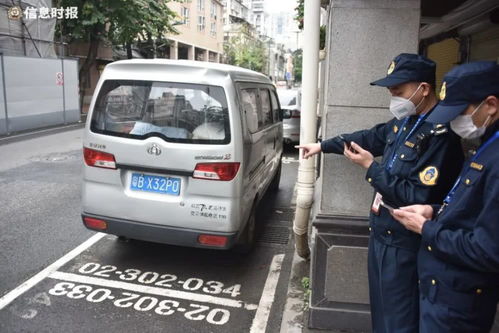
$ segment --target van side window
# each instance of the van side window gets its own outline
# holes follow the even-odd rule
[[[272,106],[273,116],[274,122],[278,122],[283,120],[282,119],[280,116],[280,108],[278,100],[275,92],[272,92],[271,95]]]
[[[258,95],[258,91],[254,88],[249,89],[241,89],[241,99],[243,108],[246,116],[247,124],[249,131],[253,133],[257,132],[260,126],[259,125],[261,122],[261,117],[259,117],[258,106],[257,101]]]
[[[270,99],[269,90],[267,89],[260,89],[260,97],[262,113],[262,123],[263,127],[265,127],[272,124],[273,122],[272,107]]]

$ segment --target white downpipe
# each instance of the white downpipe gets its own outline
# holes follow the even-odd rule
[[[320,0],[308,0],[304,2],[304,32],[305,40],[303,44],[302,94],[302,109],[300,123],[302,134],[300,137],[300,144],[315,143],[317,139],[316,132],[318,96],[319,42],[320,18]],[[296,210],[293,225],[293,229],[295,237],[296,250],[298,255],[303,258],[308,258],[310,251],[308,243],[308,226],[313,199],[315,180],[315,159],[311,158],[305,160],[300,156],[297,187]]]

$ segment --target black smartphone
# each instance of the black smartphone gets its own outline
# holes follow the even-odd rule
[[[341,135],[339,135],[338,138],[346,145],[347,149],[352,150],[350,142],[349,142]]]
[[[382,201],[381,200],[380,204],[391,212],[394,212],[392,211],[398,208],[395,208],[387,204]]]
[[[359,153],[351,146],[351,142],[347,141],[346,138],[345,138],[341,135],[337,136],[339,137],[341,141],[345,144],[347,149],[352,152],[355,153]]]

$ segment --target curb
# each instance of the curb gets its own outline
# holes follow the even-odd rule
[[[2,145],[20,141],[34,138],[42,136],[54,134],[75,129],[82,128],[86,125],[84,121],[80,121],[77,123],[60,126],[50,127],[46,128],[27,131],[23,132],[19,132],[13,135],[6,136],[0,137],[0,145]]]
[[[287,296],[281,323],[280,333],[302,333],[304,329],[305,317],[305,307],[304,290],[301,284],[302,277],[309,277],[309,262],[299,257],[294,250],[290,275],[287,292]]]

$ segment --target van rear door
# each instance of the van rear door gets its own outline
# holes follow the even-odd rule
[[[114,155],[118,169],[127,170],[121,175],[128,190],[151,192],[163,192],[177,197],[186,185],[182,180],[196,173],[196,166],[200,160],[212,157],[222,157],[232,153],[229,143],[231,142],[230,121],[226,97],[223,87],[198,84],[133,80],[105,80],[102,85],[91,115],[91,132],[104,135],[107,147],[106,151]],[[214,179],[227,175],[227,170],[203,170],[197,174],[201,178],[205,177]],[[167,173],[167,177],[158,176],[157,173]]]

